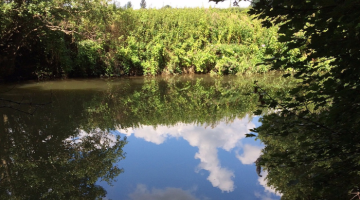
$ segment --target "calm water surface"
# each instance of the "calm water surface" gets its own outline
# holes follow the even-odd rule
[[[266,172],[262,172],[262,178],[256,174],[254,161],[258,158],[263,147],[262,143],[245,137],[249,130],[259,125],[259,117],[251,115],[258,105],[258,96],[252,93],[254,80],[275,93],[281,90],[286,81],[278,76],[241,77],[237,76],[213,77],[203,75],[181,76],[146,78],[75,80],[67,80],[1,86],[1,98],[6,99],[0,106],[9,108],[1,108],[2,116],[0,128],[6,132],[0,136],[1,160],[0,198],[39,199],[62,199],[67,198],[82,199],[94,199],[99,196],[105,199],[144,200],[164,200],[168,199],[193,200],[277,199],[281,198],[275,191],[266,185]]]

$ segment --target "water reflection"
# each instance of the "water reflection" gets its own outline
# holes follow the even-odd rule
[[[195,124],[183,124],[181,123],[170,127],[166,126],[158,126],[154,128],[151,126],[144,126],[140,128],[125,130],[117,130],[120,132],[128,136],[135,135],[135,137],[144,139],[149,142],[152,142],[156,144],[161,144],[168,138],[172,137],[185,139],[191,146],[198,148],[198,152],[195,154],[195,158],[200,160],[200,164],[198,166],[199,170],[203,169],[209,171],[209,175],[206,179],[211,182],[214,187],[218,187],[221,191],[230,192],[234,190],[234,183],[232,179],[234,175],[233,171],[221,166],[218,156],[218,148],[224,149],[226,151],[230,151],[237,147],[241,147],[241,139],[245,138],[245,134],[249,133],[249,129],[254,128],[254,125],[247,116],[243,119],[235,119],[232,124],[226,124],[226,122],[220,122],[217,126],[204,128]],[[242,164],[250,164],[255,161],[259,154],[255,155],[251,148],[255,148],[251,146],[252,147],[244,149],[244,155],[247,155],[247,160],[251,160],[252,162]],[[248,156],[252,154],[252,158]]]
[[[188,142],[189,145],[197,148],[198,150],[194,157],[195,159],[199,159],[200,163],[195,170],[198,174],[201,170],[205,170],[209,172],[207,179],[212,185],[214,187],[218,188],[223,192],[232,192],[235,188],[242,190],[241,186],[235,187],[234,179],[235,177],[234,169],[230,169],[221,165],[218,153],[219,148],[228,152],[233,152],[237,159],[244,165],[253,165],[254,162],[259,156],[263,147],[255,144],[248,144],[243,140],[250,129],[255,127],[255,125],[250,118],[247,116],[242,119],[234,119],[231,123],[223,121],[218,123],[215,127],[210,127],[205,124],[187,124],[181,123],[171,126],[165,126],[159,125],[155,127],[151,126],[142,126],[138,128],[118,129],[117,131],[129,137],[133,136],[155,144],[160,145],[170,139],[183,139]],[[271,199],[272,195],[268,193],[272,193],[278,195],[274,190],[266,185],[266,171],[263,177],[259,177],[257,180],[264,188],[264,193],[255,192],[254,195],[261,199]],[[150,194],[147,189],[146,192],[140,194],[141,197],[151,195],[147,198],[152,198],[154,194]],[[147,188],[143,185],[138,185],[135,191],[138,191],[140,186],[143,188]],[[176,191],[183,191],[178,188],[172,188]],[[188,199],[195,199],[197,198],[189,196]],[[255,174],[255,169],[251,172]]]
[[[193,195],[191,190],[187,191],[179,188],[174,188],[168,187],[164,189],[158,189],[154,188],[150,190],[149,190],[147,186],[143,184],[138,184],[134,192],[130,194],[129,195],[130,199],[133,200],[170,200],[168,199],[177,200],[200,200]]]
[[[243,164],[253,164],[258,157],[259,157],[261,153],[262,147],[250,145],[249,144],[245,144],[243,147],[243,154],[239,155],[238,153],[236,156],[242,163]]]
[[[123,171],[114,164],[120,160],[125,158],[122,149],[126,142],[108,132],[100,130],[94,130],[87,134],[80,130],[77,135],[71,132],[71,136],[66,133],[52,129],[54,124],[48,121],[43,127],[38,126],[34,126],[23,121],[16,116],[4,114],[0,128],[5,131],[0,135],[0,144],[1,148],[0,153],[1,162],[0,169],[1,178],[0,185],[0,199],[64,199],[68,198],[81,199],[92,199],[105,197],[106,191],[100,186],[95,184],[99,178],[109,182]],[[28,119],[32,119],[28,115]]]
[[[257,106],[257,96],[252,93],[252,84],[255,79],[269,89],[274,85],[288,84],[283,79],[269,76],[240,78],[234,76],[215,78],[207,76],[188,77],[144,78],[114,80],[58,81],[43,83],[24,84],[16,87],[9,92],[0,95],[4,98],[20,101],[25,97],[30,97],[34,103],[48,101],[50,90],[53,97],[53,104],[37,109],[33,117],[12,109],[1,109],[0,129],[5,131],[0,136],[0,154],[1,162],[0,199],[17,198],[24,199],[28,198],[32,199],[51,198],[64,199],[69,197],[91,199],[103,196],[112,189],[103,184],[100,180],[111,181],[125,170],[114,187],[126,188],[128,184],[133,184],[122,199],[159,199],[177,195],[182,199],[199,199],[210,198],[211,195],[201,196],[205,194],[217,193],[204,185],[202,179],[220,192],[218,197],[235,192],[239,188],[249,187],[240,181],[253,180],[245,196],[253,198],[257,179],[253,163],[258,156],[261,148],[258,143],[244,142],[244,138],[249,129],[255,126],[251,113]],[[134,165],[129,166],[127,162],[134,159],[144,165],[141,159],[147,153],[140,150],[138,155],[119,161],[125,158],[125,150],[130,156],[137,152],[135,140],[126,145],[126,141],[116,136],[112,130],[117,130],[130,138],[137,138],[161,146],[173,139],[186,141],[187,146],[197,148],[191,155],[197,163],[188,165],[190,172],[197,172],[198,178],[196,184],[186,187],[181,184],[193,184],[189,181],[168,186],[164,181],[172,178],[164,177],[163,184],[151,185],[143,179],[149,169],[140,169],[135,177],[127,177],[139,167]],[[247,174],[239,173],[238,168],[240,163],[249,166]],[[147,163],[147,167],[156,161],[150,159]],[[278,93],[281,89],[272,89],[271,93]],[[182,145],[182,151],[192,151]],[[229,165],[228,159],[238,166]],[[225,152],[230,153],[232,157],[226,157]],[[25,105],[17,109],[28,109]],[[184,160],[185,165],[193,161]],[[153,153],[153,157],[161,153]],[[182,168],[172,174],[179,173]],[[182,174],[187,177],[192,175]],[[201,177],[204,173],[206,177]]]
[[[106,196],[106,190],[97,184],[98,180],[110,182],[124,171],[115,164],[126,157],[122,150],[127,141],[111,134],[108,130],[86,126],[84,115],[82,96],[87,98],[89,94],[57,91],[54,94],[54,102],[50,105],[38,108],[33,116],[13,109],[1,109],[0,120],[0,161],[0,199],[94,199]],[[1,97],[17,101],[25,98],[32,98],[34,102],[48,101],[48,93],[40,90],[15,88]],[[19,105],[19,109],[30,109],[25,105]]]
[[[263,171],[262,176],[263,177],[259,177],[258,180],[260,184],[261,185],[265,188],[265,192],[276,194],[276,195],[281,196],[281,194],[275,191],[275,189],[270,186],[267,185],[267,181],[266,178],[268,173],[267,171]]]

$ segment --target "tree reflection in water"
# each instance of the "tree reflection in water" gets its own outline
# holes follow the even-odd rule
[[[216,127],[220,121],[231,122],[238,118],[243,118],[257,107],[257,95],[252,93],[253,89],[252,83],[256,80],[273,95],[285,93],[290,89],[289,80],[275,76],[264,76],[239,78],[234,76],[215,78],[207,76],[189,77],[141,78],[135,79],[78,81],[74,80],[23,85],[10,92],[2,95],[9,99],[18,100],[27,95],[32,97],[34,102],[41,102],[48,98],[50,89],[53,95],[53,103],[49,106],[38,109],[33,117],[10,109],[3,109],[0,124],[0,129],[5,133],[0,135],[1,178],[0,185],[0,199],[95,199],[105,196],[106,190],[94,184],[100,179],[110,182],[118,175],[124,171],[114,164],[126,156],[122,149],[127,141],[111,134],[111,130],[119,129],[136,128],[145,125],[154,126],[171,126],[179,123],[194,124],[206,124],[211,127]],[[242,154],[239,159],[247,159]],[[198,157],[201,159],[201,149]]]
[[[126,157],[122,149],[126,143],[126,138],[122,139],[113,135],[107,130],[95,129],[81,130],[81,113],[78,104],[72,104],[66,101],[67,105],[56,102],[51,106],[40,109],[32,116],[11,110],[6,109],[2,110],[2,114],[0,122],[0,129],[2,133],[0,135],[0,172],[1,176],[0,183],[0,199],[97,199],[105,196],[106,192],[103,188],[95,184],[99,179],[110,182],[124,170],[113,164]]]

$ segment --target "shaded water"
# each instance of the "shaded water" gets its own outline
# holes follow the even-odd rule
[[[136,78],[105,80],[101,79],[81,80],[69,80],[22,84],[13,86],[2,86],[0,130],[4,131],[0,137],[1,176],[0,199],[45,199],[93,199],[106,196],[107,199],[127,199],[131,200],[156,199],[279,199],[272,189],[266,185],[266,172],[262,172],[263,177],[257,177],[254,162],[260,154],[262,142],[244,138],[251,128],[259,125],[258,121],[259,117],[251,115],[259,103],[257,94],[253,94],[253,83],[256,79],[271,95],[287,91],[287,80],[275,75],[248,76],[241,77],[235,76],[213,77],[204,75],[147,78],[140,77]]]

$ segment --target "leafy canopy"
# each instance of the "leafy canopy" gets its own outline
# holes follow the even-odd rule
[[[267,146],[263,151],[263,164],[269,172],[267,179],[268,183],[283,194],[282,199],[350,199],[349,193],[359,186],[360,156],[359,152],[360,92],[360,70],[359,66],[360,56],[360,0],[308,0],[304,1],[282,0],[260,0],[253,3],[253,8],[248,12],[256,18],[261,20],[264,27],[278,26],[279,41],[285,44],[285,48],[277,52],[272,52],[273,57],[264,61],[270,63],[273,70],[286,69],[293,69],[295,77],[302,82],[289,93],[287,98],[277,99],[261,94],[268,106],[277,110],[278,112],[264,116],[261,126],[253,130]],[[296,57],[288,56],[295,51]]]

